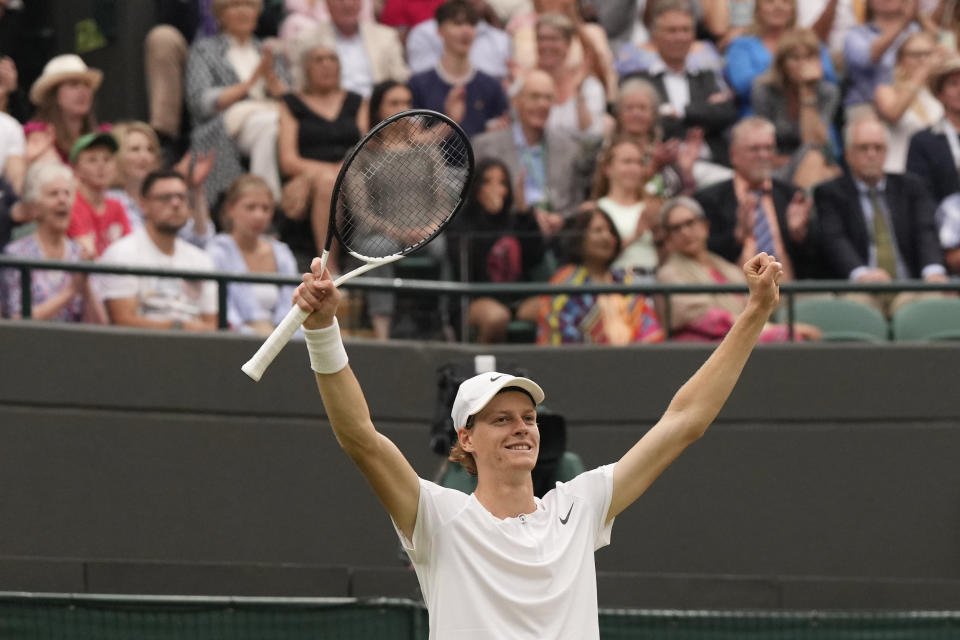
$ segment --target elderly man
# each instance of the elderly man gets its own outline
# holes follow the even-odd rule
[[[666,138],[684,139],[688,130],[695,127],[703,129],[707,145],[703,159],[726,164],[727,154],[724,132],[737,120],[737,109],[733,94],[726,85],[719,70],[721,62],[711,44],[695,42],[696,20],[689,3],[684,0],[659,0],[654,7],[651,28],[651,40],[656,52],[622,50],[615,67],[622,78],[641,77],[653,83],[661,97],[661,122]]]
[[[488,75],[501,80],[508,75],[507,63],[511,55],[511,38],[502,30],[492,26],[481,18],[476,24],[476,34],[469,53],[471,64],[477,69]],[[410,32],[405,42],[410,69],[414,74],[433,69],[439,62],[444,53],[444,43],[439,30],[438,22],[435,17],[417,24]],[[468,0],[479,16],[483,14],[485,4],[484,0]]]
[[[883,171],[887,147],[887,129],[874,116],[864,115],[849,124],[845,134],[846,157],[849,173],[818,186],[813,193],[823,233],[823,255],[834,277],[861,282],[881,282],[921,278],[930,282],[944,282],[947,278],[934,221],[934,204],[920,180],[908,174],[888,174]],[[865,296],[864,300],[890,313],[907,302],[917,298],[917,294],[905,293],[892,298]]]
[[[552,130],[547,133],[546,124],[556,91],[552,78],[545,71],[533,70],[522,77],[519,90],[514,99],[516,121],[507,129],[480,134],[472,140],[476,159],[497,158],[506,163],[512,178],[518,185],[516,200],[519,206],[532,206],[543,233],[550,235],[562,228],[564,217],[573,213],[584,197],[574,179],[576,161],[579,155],[579,146],[575,139],[562,131]]]
[[[308,30],[296,36],[298,42],[318,37],[334,42],[341,62],[341,87],[369,98],[374,84],[387,80],[406,82],[410,74],[405,62],[401,42],[395,30],[378,23],[360,21],[361,0],[326,0],[331,21],[312,30]]]
[[[908,172],[920,177],[928,191],[933,196],[936,203],[942,202],[947,196],[960,191],[960,176],[957,171],[960,166],[960,97],[960,58],[955,57],[945,61],[929,78],[930,89],[944,107],[944,117],[940,122],[913,135],[909,145],[906,168]]]
[[[734,171],[734,177],[696,192],[695,197],[707,213],[710,223],[709,249],[729,261],[741,265],[754,254],[761,251],[775,256],[783,264],[785,279],[816,277],[818,273],[815,239],[810,217],[811,203],[794,185],[771,177],[772,166],[776,151],[775,129],[772,123],[761,117],[749,117],[740,121],[731,132],[730,156]]]
[[[178,237],[178,233],[191,217],[188,201],[188,186],[182,175],[170,169],[151,172],[145,179],[142,188],[145,226],[110,245],[101,257],[100,262],[111,265],[192,270],[214,270],[213,261],[206,253]],[[100,277],[100,287],[112,324],[138,327],[200,331],[215,330],[217,326],[217,291],[214,281],[188,281],[177,278],[161,278],[149,276],[108,275]]]

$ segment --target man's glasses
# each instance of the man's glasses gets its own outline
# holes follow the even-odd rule
[[[186,203],[188,200],[188,194],[177,192],[172,193],[166,193],[156,194],[149,196],[151,200],[153,200],[167,204],[175,202],[181,202]]]

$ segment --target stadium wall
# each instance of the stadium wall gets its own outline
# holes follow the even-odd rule
[[[416,578],[406,567],[388,519],[330,434],[302,347],[287,348],[258,385],[238,371],[259,341],[236,335],[199,336],[5,322],[0,332],[0,591],[313,596],[416,596]],[[597,554],[601,606],[701,608],[955,608],[960,599],[960,409],[954,383],[960,345],[817,345],[759,347],[716,425],[675,463],[639,502],[616,520],[612,545]],[[469,363],[475,353],[494,353],[502,365],[522,366],[546,388],[548,405],[568,419],[568,447],[580,453],[588,468],[616,460],[657,420],[673,393],[710,353],[703,345],[666,345],[621,349],[528,347],[356,342],[347,346],[376,423],[405,452],[420,475],[432,478],[442,461],[429,450],[429,427],[436,399],[435,370],[449,361]]]

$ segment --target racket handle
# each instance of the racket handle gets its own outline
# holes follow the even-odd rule
[[[251,359],[241,367],[242,371],[254,381],[259,381],[265,371],[285,345],[294,335],[309,314],[298,306],[294,305],[280,323],[265,341]]]

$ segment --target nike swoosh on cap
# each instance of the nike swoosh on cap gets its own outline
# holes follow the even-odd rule
[[[505,375],[506,374],[502,374],[495,376],[491,376],[490,379],[491,382],[494,382]]]

